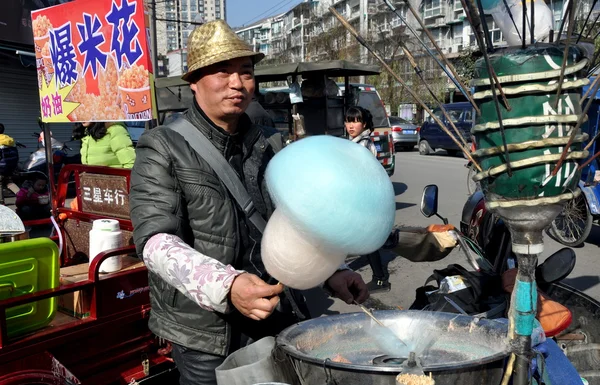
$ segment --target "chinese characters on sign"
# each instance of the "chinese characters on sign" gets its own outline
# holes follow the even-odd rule
[[[149,120],[156,116],[151,89],[153,78],[143,0],[79,0],[31,12],[40,96],[40,105],[43,122]]]
[[[129,217],[129,202],[127,177],[119,175],[110,175],[89,173],[87,172],[79,174],[81,197],[81,207],[84,212],[127,218]]]
[[[126,195],[124,191],[120,189],[116,189],[112,190],[107,188],[102,189],[98,187],[92,187],[84,186],[83,191],[82,199],[87,202],[100,203],[105,203],[111,205],[114,203],[115,205],[124,206],[126,202]]]

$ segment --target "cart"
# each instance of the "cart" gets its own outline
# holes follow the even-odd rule
[[[128,384],[158,376],[162,383],[177,382],[177,373],[164,348],[146,326],[150,310],[147,268],[136,256],[132,238],[133,227],[129,218],[129,170],[68,164],[61,171],[53,197],[54,217],[58,230],[53,237],[19,241],[3,244],[3,254],[8,255],[23,266],[30,264],[40,269],[43,263],[46,267],[32,283],[25,282],[34,273],[23,269],[0,276],[0,385],[30,384]],[[89,234],[93,220],[105,218],[118,220],[123,235],[124,247],[100,254],[88,264]],[[104,274],[99,272],[100,263],[109,257],[122,255],[124,267],[119,272]],[[73,209],[66,205],[67,184],[73,176],[76,181],[78,208]],[[94,191],[103,194],[111,191],[112,201],[94,199]],[[27,318],[28,312],[40,314],[35,319]],[[38,255],[34,262],[27,256]]]

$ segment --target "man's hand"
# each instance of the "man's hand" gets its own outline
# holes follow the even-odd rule
[[[367,287],[359,273],[349,270],[340,270],[335,273],[326,281],[326,285],[331,289],[333,295],[347,303],[350,304],[354,301],[361,303],[370,297]]]
[[[265,319],[271,315],[279,301],[278,294],[283,291],[283,286],[279,284],[275,285],[269,285],[257,276],[249,273],[244,273],[234,278],[229,295],[232,303],[243,315],[257,321]]]

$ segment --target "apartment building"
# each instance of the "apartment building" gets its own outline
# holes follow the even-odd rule
[[[367,0],[306,0],[285,13],[239,29],[237,33],[256,48],[268,56],[281,58],[282,54],[291,61],[311,61],[328,59],[332,48],[339,51],[345,48],[348,58],[361,61],[370,60],[364,56],[354,39],[348,33],[335,35],[325,44],[316,44],[315,40],[322,38],[325,33],[342,26],[328,9],[332,6],[372,44],[385,56],[403,53],[389,43],[398,40],[406,41],[409,49],[418,47],[404,20],[427,41],[420,25],[408,10],[404,0],[391,0],[400,15],[395,14],[383,1]],[[410,2],[437,43],[450,58],[458,56],[463,49],[476,47],[476,41],[461,4],[460,0],[411,0]],[[501,31],[489,14],[486,19],[493,43],[497,46],[507,45]],[[555,19],[555,30],[559,29],[563,13],[567,0],[549,0],[548,4],[553,11]],[[592,0],[584,0],[578,10],[578,15],[587,15],[592,4]]]
[[[195,27],[203,23],[218,19],[226,19],[226,0],[155,0],[156,18],[157,54],[167,56],[169,63],[169,76],[179,75],[187,70],[187,41],[190,34]]]

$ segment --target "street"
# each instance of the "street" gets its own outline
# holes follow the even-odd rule
[[[449,222],[459,228],[463,206],[467,198],[467,189],[466,184],[467,170],[463,165],[467,162],[461,157],[449,157],[442,151],[430,156],[422,156],[416,151],[411,152],[397,152],[396,157],[396,170],[392,179],[396,195],[396,225],[425,226],[434,223],[442,223],[438,217],[426,218],[420,213],[420,202],[423,189],[427,184],[438,184],[440,193],[438,210],[441,215],[448,218]],[[408,308],[414,300],[416,288],[423,285],[434,269],[443,268],[452,263],[457,263],[468,269],[468,263],[463,253],[457,248],[445,259],[432,263],[414,263],[387,252],[382,253],[390,271],[391,292],[372,295],[367,305],[371,307],[397,309],[397,307]],[[582,291],[596,299],[600,299],[600,265],[597,261],[600,257],[600,227],[595,225],[590,236],[584,246],[576,249],[577,261],[575,269],[564,282]],[[319,289],[314,289],[305,293],[313,316],[358,311],[357,307],[329,298]],[[348,258],[347,262],[362,275],[366,283],[371,279],[371,270],[365,258]],[[545,250],[540,262],[554,252],[564,247],[544,234]]]

